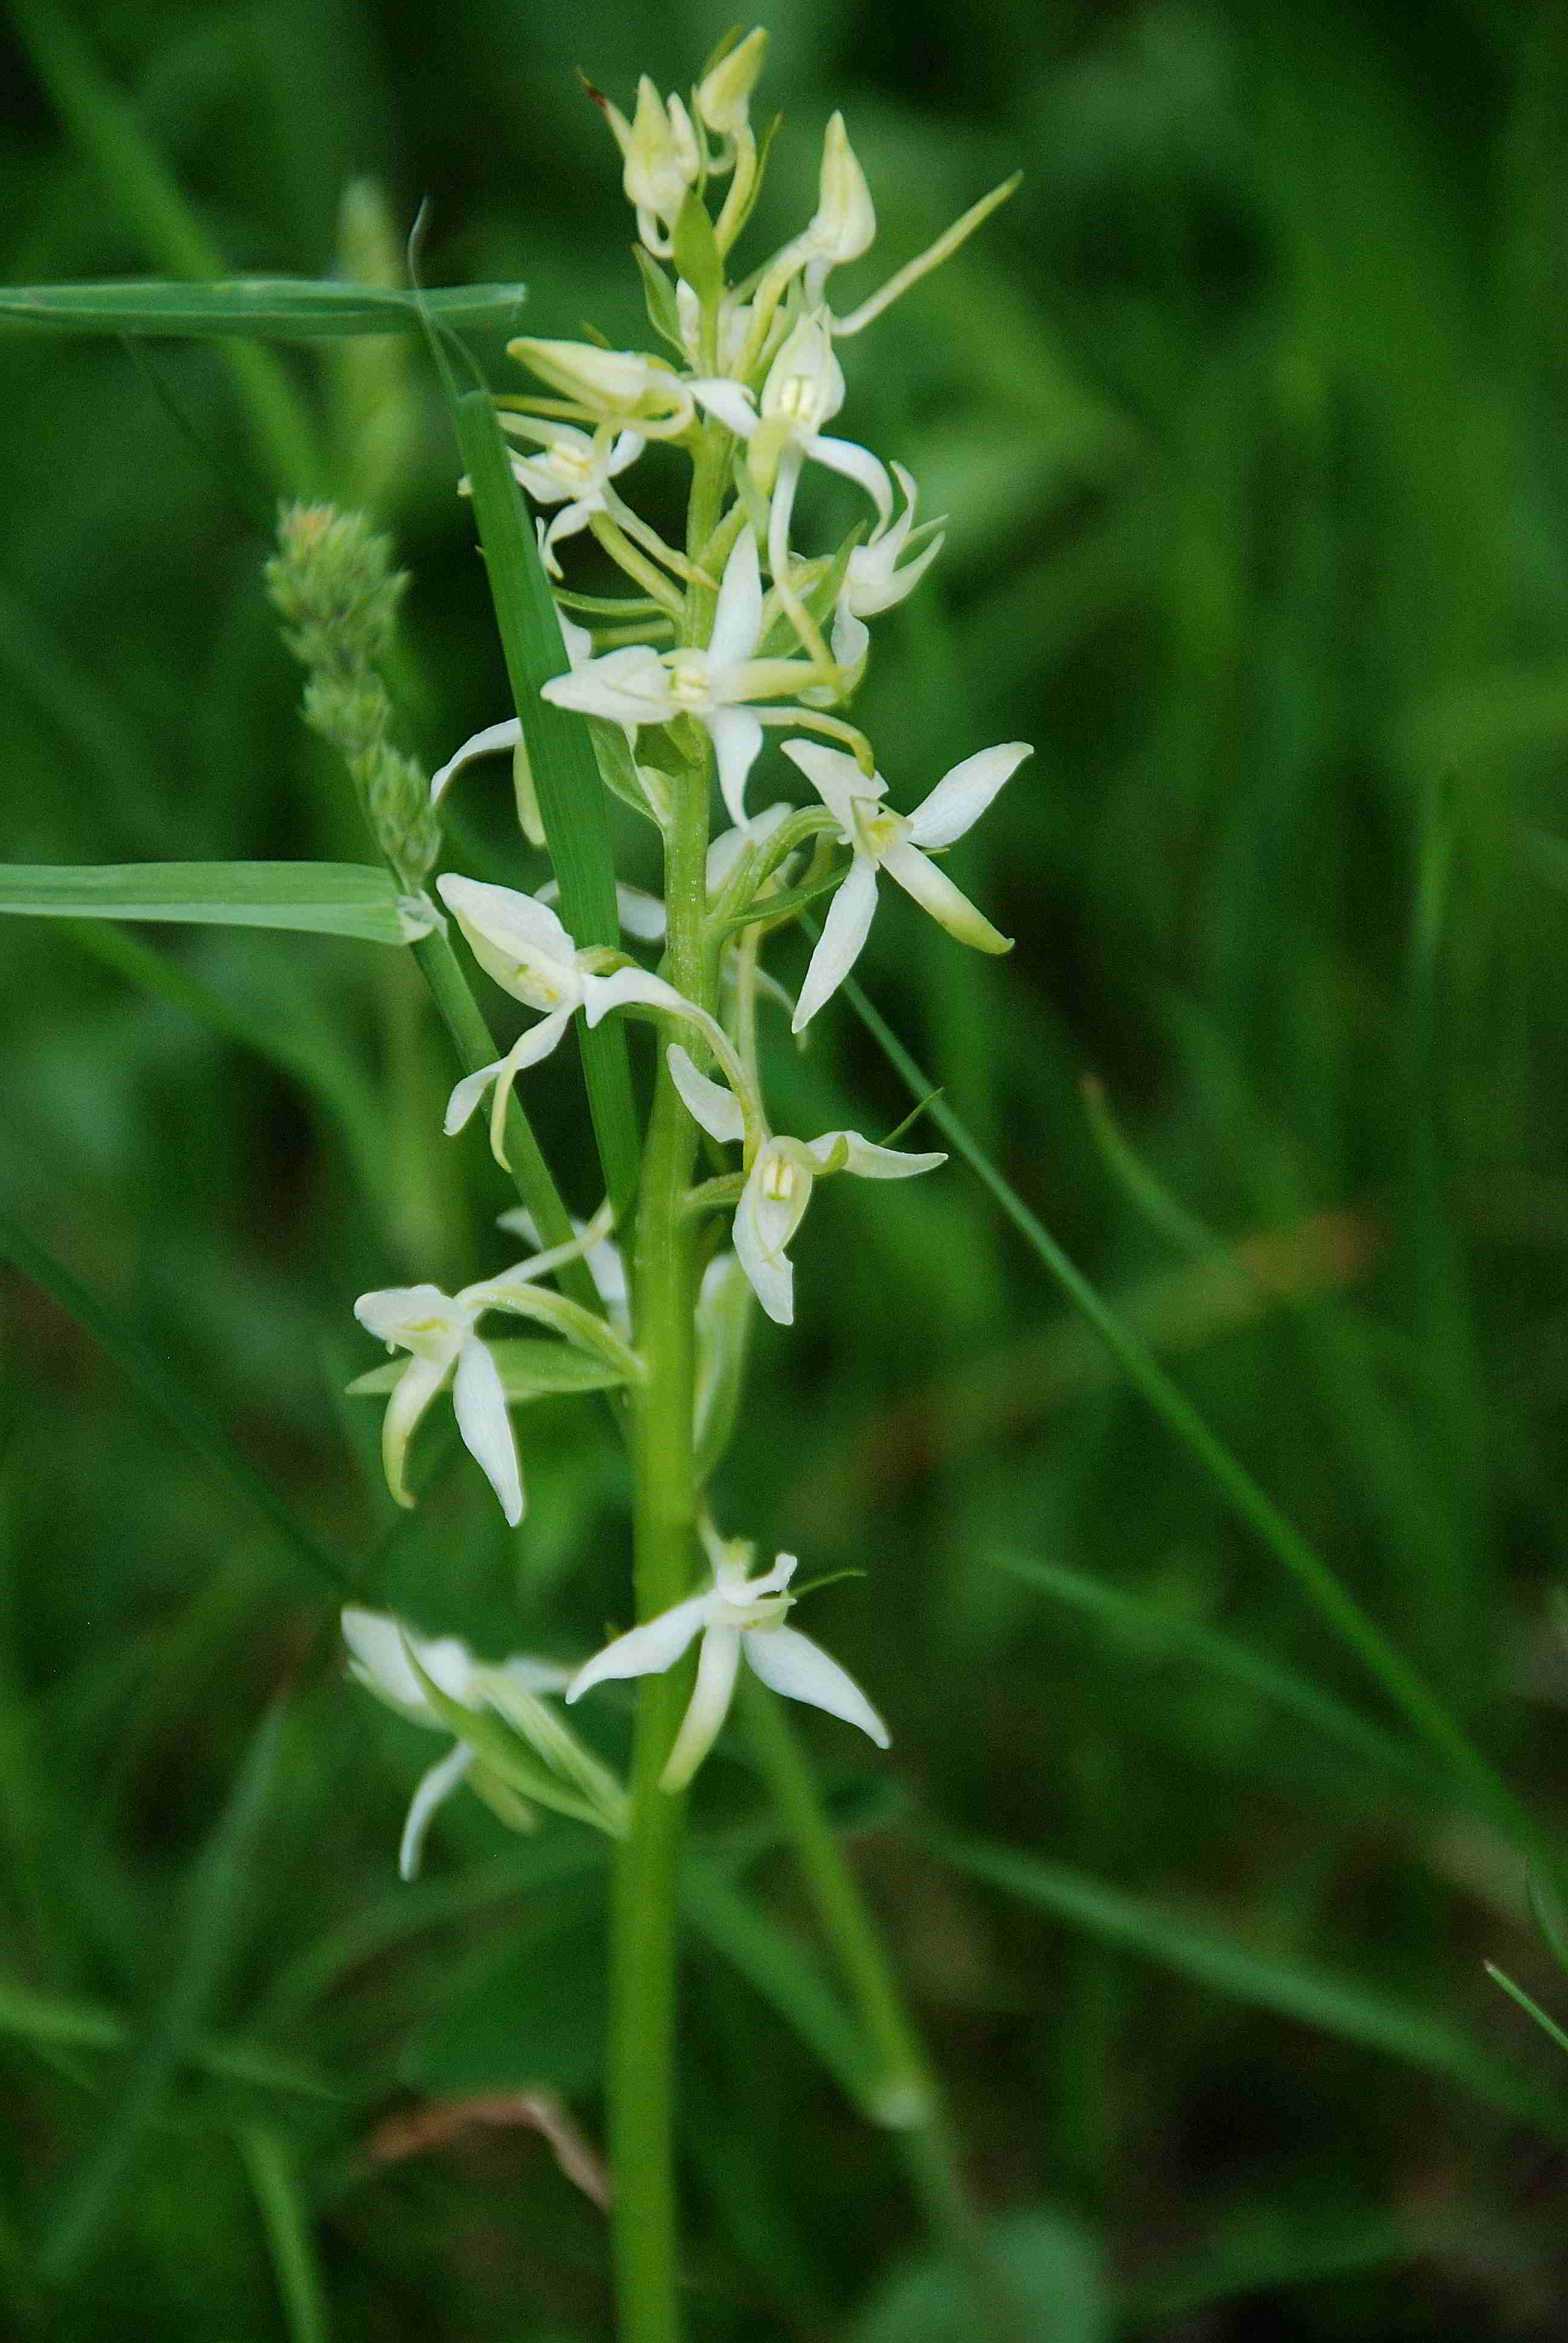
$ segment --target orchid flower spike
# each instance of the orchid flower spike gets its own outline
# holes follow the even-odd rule
[[[746,1574],[754,1550],[741,1543],[714,1544],[712,1586],[617,1639],[578,1672],[566,1690],[568,1705],[600,1682],[667,1672],[698,1637],[701,1637],[696,1686],[659,1783],[670,1794],[687,1787],[720,1731],[730,1706],[741,1656],[760,1680],[783,1696],[811,1704],[859,1727],[884,1750],[890,1741],[886,1725],[846,1671],[809,1638],[783,1624],[794,1599],[785,1591],[797,1567],[797,1557],[779,1554],[771,1570],[752,1579]]]
[[[910,1152],[878,1145],[848,1130],[827,1132],[810,1144],[789,1137],[764,1136],[756,1146],[735,1214],[733,1244],[740,1264],[763,1310],[777,1324],[791,1324],[794,1317],[793,1270],[786,1253],[809,1203],[816,1179],[842,1172],[874,1180],[902,1180],[937,1169],[948,1160],[943,1152]],[[667,1054],[672,1078],[688,1110],[704,1131],[721,1144],[748,1140],[741,1106],[733,1092],[699,1071],[684,1048],[671,1044]]]
[[[350,1674],[375,1696],[416,1724],[444,1734],[451,1729],[432,1704],[418,1669],[450,1700],[477,1712],[487,1704],[490,1683],[506,1683],[529,1694],[561,1693],[570,1681],[571,1670],[553,1663],[521,1654],[495,1664],[482,1663],[455,1636],[431,1640],[418,1636],[395,1617],[350,1605],[342,1612],[342,1630],[348,1648]],[[457,1789],[474,1761],[474,1751],[462,1740],[454,1740],[453,1748],[421,1777],[411,1800],[400,1843],[399,1874],[406,1882],[417,1876],[427,1829],[437,1809]]]
[[[613,1009],[633,1005],[651,1007],[692,1022],[720,1048],[728,1048],[720,1028],[665,981],[637,967],[622,967],[607,975],[593,971],[614,955],[598,948],[580,950],[555,912],[535,896],[446,872],[436,882],[481,967],[510,995],[544,1013],[503,1058],[459,1081],[449,1098],[444,1126],[449,1136],[465,1127],[487,1090],[494,1086],[490,1127],[492,1151],[504,1164],[504,1117],[517,1075],[554,1051],[579,1009],[591,1028]]]
[[[694,717],[713,740],[722,797],[733,823],[744,825],[746,783],[762,742],[764,726],[802,721],[800,709],[759,708],[752,703],[796,692],[820,679],[820,672],[804,660],[756,658],[762,629],[763,600],[756,544],[744,530],[725,565],[709,646],[660,651],[646,644],[611,650],[575,671],[545,683],[541,696],[551,704],[633,728]]]
[[[769,496],[769,558],[775,579],[788,581],[789,527],[800,471],[812,459],[854,481],[871,498],[884,528],[892,518],[892,490],[884,466],[859,444],[826,435],[820,427],[842,407],[846,388],[824,317],[808,314],[793,327],[771,363],[757,407],[739,383],[715,377],[694,379],[689,387],[696,400],[747,444],[749,466],[759,489]]]
[[[887,783],[879,774],[868,778],[851,757],[810,741],[784,742],[784,751],[809,779],[839,824],[840,840],[852,850],[850,870],[832,899],[797,1006],[792,1027],[799,1033],[845,980],[863,948],[876,907],[878,873],[884,870],[959,940],[987,953],[1005,953],[1012,940],[1000,933],[928,857],[949,846],[970,829],[1031,749],[1018,741],[980,751],[950,769],[910,816],[902,816],[884,805]]]
[[[561,574],[554,551],[558,542],[586,528],[597,513],[622,518],[627,509],[609,484],[642,454],[646,441],[630,428],[615,434],[606,427],[590,435],[567,424],[537,419],[516,412],[503,412],[498,419],[508,435],[541,443],[538,456],[511,455],[513,476],[537,504],[562,507],[543,534],[540,548],[545,566],[553,578]]]

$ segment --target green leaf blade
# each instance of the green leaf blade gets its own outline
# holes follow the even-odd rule
[[[324,338],[419,332],[422,325],[414,297],[392,289],[307,278],[257,277],[189,283],[175,279],[138,278],[0,288],[0,328],[156,337],[311,341]],[[444,288],[425,296],[437,319],[456,331],[516,332],[527,294],[521,286],[497,284]]]
[[[170,862],[99,866],[0,864],[0,914],[233,925],[332,935],[387,945],[406,945],[423,930],[388,872],[369,866],[306,862]]]

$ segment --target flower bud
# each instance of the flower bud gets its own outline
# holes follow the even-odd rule
[[[624,158],[623,185],[628,200],[639,211],[668,224],[677,216],[688,188],[695,183],[701,169],[696,138],[685,107],[678,96],[672,96],[668,106],[647,75],[639,80],[637,107],[629,126],[618,109],[607,102],[605,111]]]
[[[868,250],[876,234],[876,218],[869,186],[849,141],[841,113],[834,112],[826,130],[819,177],[819,205],[809,232],[817,257],[836,267],[856,259]]]
[[[508,354],[524,363],[547,384],[595,416],[608,420],[630,417],[643,418],[689,404],[672,370],[638,353],[606,350],[593,344],[518,337],[508,345]]]
[[[749,101],[763,64],[768,38],[766,29],[759,25],[717,61],[706,74],[695,91],[697,110],[705,126],[718,136],[736,140],[749,126]]]

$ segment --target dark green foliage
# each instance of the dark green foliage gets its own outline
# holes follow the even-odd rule
[[[1567,1979],[1531,1916],[1518,1808],[1548,1929],[1565,1790],[1567,1654],[1554,1605],[1568,1526],[1568,365],[1560,295],[1568,35],[1546,5],[1129,0],[778,11],[759,117],[788,108],[748,250],[801,224],[815,196],[818,133],[844,106],[881,222],[847,307],[1017,163],[1022,190],[980,238],[844,352],[847,428],[908,463],[950,539],[931,579],[876,631],[857,710],[909,806],[970,749],[1025,737],[1037,754],[950,866],[1020,944],[1002,962],[966,955],[900,900],[880,913],[859,973],[927,1088],[1115,1314],[1121,1363],[961,1163],[905,1188],[826,1184],[796,1249],[801,1322],[766,1327],[715,1505],[826,1589],[813,1626],[871,1690],[895,1730],[886,1763],[807,1725],[949,2086],[1001,2261],[1032,2307],[1037,2343],[1550,2343],[1561,2333]],[[445,1141],[452,1069],[416,970],[354,935],[5,918],[5,1390],[0,1413],[0,2330],[73,2343],[602,2343],[609,2333],[600,2212],[530,2117],[500,2103],[547,2090],[600,2138],[603,1845],[547,1816],[527,1841],[470,1798],[446,1808],[425,1878],[395,1876],[398,1818],[435,1739],[374,1708],[341,1680],[336,1582],[487,1652],[571,1654],[624,1605],[628,1526],[605,1402],[551,1392],[517,1416],[531,1510],[511,1538],[438,1418],[419,1436],[419,1510],[393,1521],[374,1460],[378,1401],[339,1395],[377,1360],[349,1309],[368,1288],[499,1268],[514,1196],[478,1141]],[[672,324],[668,287],[638,284],[617,161],[578,65],[627,105],[643,68],[677,86],[727,16],[307,1],[18,6],[1,276],[24,289],[81,280],[103,333],[1,297],[5,866],[375,859],[332,752],[302,722],[262,571],[277,497],[361,499],[410,574],[371,729],[413,782],[510,710],[449,423],[416,322],[387,287],[318,289],[346,246],[345,193],[367,176],[405,226],[427,195],[431,280],[481,287],[437,303],[498,389],[505,337]],[[859,2114],[856,2042],[740,1737],[727,1741],[697,1799],[682,2112],[693,2331],[701,2343],[941,2343],[973,2332],[953,2265],[933,2264],[887,2133]],[[849,1016],[771,1029],[780,1128],[876,1134],[905,1117],[913,1085]],[[478,769],[445,806],[445,860],[482,879],[538,885],[547,867],[519,842],[502,768]],[[575,1050],[528,1075],[522,1104],[575,1212],[598,1202]],[[1452,1765],[1333,1617],[1322,1568],[1483,1763]],[[555,654],[514,561],[517,671]],[[652,878],[654,844],[607,799],[621,875]],[[224,271],[258,280],[243,321],[179,280]],[[599,1116],[625,1178],[624,1091],[607,1057]],[[592,760],[540,774],[551,795],[587,785]],[[568,886],[605,913],[601,862]]]

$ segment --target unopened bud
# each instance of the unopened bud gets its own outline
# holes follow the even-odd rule
[[[646,416],[688,402],[672,370],[638,353],[602,349],[594,344],[519,337],[508,344],[508,352],[559,393],[603,419]]]
[[[827,126],[819,176],[819,204],[809,232],[817,256],[830,266],[843,266],[866,253],[875,237],[876,217],[868,184],[849,141],[842,114],[836,111]]]
[[[628,199],[639,211],[667,224],[677,216],[688,188],[697,182],[700,165],[696,137],[685,106],[677,96],[665,104],[652,80],[646,75],[640,78],[635,116],[629,125],[618,109],[606,101],[605,111],[624,158],[623,185]]]
[[[749,127],[749,102],[764,61],[768,36],[765,28],[758,26],[725,54],[706,74],[695,91],[697,110],[705,126],[717,136],[733,141]]]

